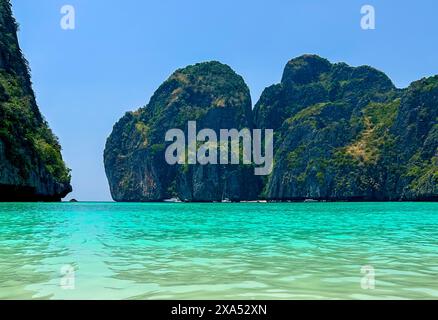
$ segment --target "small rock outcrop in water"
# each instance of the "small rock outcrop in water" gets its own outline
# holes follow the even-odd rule
[[[117,201],[157,201],[177,197],[185,201],[214,201],[227,198],[233,201],[250,200],[258,197],[269,200],[289,201],[314,200],[386,201],[395,200],[438,200],[438,76],[415,82],[406,89],[397,89],[385,74],[368,66],[351,67],[344,63],[333,64],[316,55],[305,55],[287,62],[281,83],[266,88],[252,111],[249,92],[243,80],[228,67],[216,62],[200,64],[176,71],[156,92],[147,106],[135,112],[127,113],[116,125],[107,142],[105,153],[105,166],[113,197]],[[274,169],[271,175],[258,180],[248,168],[237,166],[168,166],[164,158],[164,135],[169,128],[184,128],[188,120],[197,120],[205,128],[219,129],[253,127],[253,116],[255,129],[274,129]]]
[[[33,92],[27,63],[20,50],[17,37],[17,26],[13,17],[9,0],[0,0],[0,201],[59,201],[69,193],[72,189],[70,185],[70,174],[63,161],[60,150],[60,145],[40,113]]]
[[[113,198],[117,201],[161,201],[166,199],[177,198],[183,201],[220,201],[226,198],[233,200],[256,199],[261,191],[261,181],[255,177],[252,166],[236,165],[168,165],[165,160],[165,148],[170,143],[165,142],[165,135],[168,130],[175,128],[183,130],[187,134],[187,121],[196,121],[198,130],[205,128],[213,129],[219,137],[219,129],[251,129],[253,125],[250,94],[244,80],[229,67],[218,62],[206,62],[178,70],[158,88],[147,106],[135,112],[128,113],[115,125],[112,133],[107,141],[104,156],[105,167]]]

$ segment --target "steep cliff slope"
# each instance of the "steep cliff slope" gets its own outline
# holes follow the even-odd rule
[[[12,15],[10,4],[8,0],[0,0],[0,201],[57,201],[64,197],[71,191],[69,171],[62,160],[61,147],[39,111],[31,85],[28,65],[20,50],[17,37],[17,26]]]
[[[147,106],[135,112],[128,113],[115,125],[112,133],[107,142],[104,155],[105,167],[113,198],[118,201],[157,201],[173,197],[189,201],[219,201],[226,198],[233,200],[256,199],[261,189],[260,180],[254,176],[253,169],[247,165],[168,165],[165,159],[165,150],[169,143],[165,141],[165,135],[168,130],[175,128],[182,129],[187,137],[187,121],[197,121],[198,131],[205,128],[213,129],[219,137],[219,129],[251,129],[253,125],[250,94],[245,82],[231,68],[218,62],[208,62],[191,66],[178,70],[158,88]]]
[[[264,192],[267,198],[273,200],[300,200],[308,198],[334,200],[438,200],[437,133],[438,88],[436,77],[415,82],[406,90],[397,90],[388,77],[381,72],[366,66],[354,68],[342,63],[333,64],[315,55],[305,55],[289,61],[285,68],[281,83],[270,87],[265,90],[255,108],[256,127],[276,129],[276,138],[274,171],[267,181]]]
[[[215,201],[225,198],[236,200],[250,200],[258,197],[270,200],[302,200],[306,199],[363,201],[438,200],[438,76],[421,80],[402,90],[397,89],[385,74],[369,66],[351,67],[344,63],[333,64],[317,55],[305,55],[287,62],[281,83],[266,88],[256,106],[251,110],[249,91],[243,80],[228,67],[216,62],[200,64],[177,71],[158,89],[147,106],[135,112],[126,114],[115,126],[105,149],[105,165],[114,199],[118,201],[155,201],[176,196],[186,201]],[[168,166],[164,159],[164,133],[171,128],[184,128],[189,120],[197,120],[202,128],[224,129],[229,128],[274,129],[274,169],[270,176],[259,178],[254,176],[249,166],[190,165]]]

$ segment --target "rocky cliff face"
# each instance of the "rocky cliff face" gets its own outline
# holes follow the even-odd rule
[[[195,65],[178,70],[158,88],[147,106],[135,112],[128,113],[115,125],[112,133],[107,142],[104,155],[105,167],[113,198],[117,201],[158,201],[174,197],[189,201],[219,201],[226,198],[231,200],[256,199],[261,189],[260,181],[253,173],[251,166],[238,165],[168,165],[165,159],[165,149],[171,143],[165,142],[165,135],[168,130],[176,128],[183,130],[187,136],[187,121],[196,121],[199,130],[206,128],[214,130],[219,137],[219,129],[251,129],[253,125],[251,102],[248,88],[242,78],[227,66],[217,62],[209,62]]]
[[[393,125],[389,130],[391,135],[395,136],[395,148],[392,166],[397,166],[400,171],[400,179],[397,185],[396,193],[403,199],[410,200],[438,200],[438,76],[435,76],[415,82],[408,87],[402,94],[399,110]]]
[[[0,201],[58,201],[71,191],[70,180],[70,174],[62,159],[60,146],[38,109],[32,88],[27,63],[20,50],[17,37],[17,27],[11,11],[9,0],[0,0]]]
[[[369,67],[352,68],[345,64],[332,64],[318,56],[306,55],[290,61],[286,66],[281,83],[267,88],[255,108],[256,126],[276,128],[276,140],[274,170],[265,186],[265,197],[272,200],[300,200],[308,198],[330,200],[438,200],[437,118],[438,102],[437,77],[414,82],[407,90],[397,90],[389,79],[381,72]]]
[[[114,199],[118,201],[156,201],[175,196],[188,201],[216,201],[225,197],[234,200],[250,200],[258,197],[270,200],[303,200],[309,198],[324,200],[376,201],[401,200],[438,200],[438,77],[420,80],[404,90],[397,89],[385,74],[368,66],[354,68],[342,63],[334,64],[316,55],[305,55],[287,62],[281,83],[266,88],[252,112],[248,89],[241,78],[228,67],[216,62],[200,64],[177,71],[158,89],[147,106],[133,113],[126,114],[115,126],[105,149],[105,166]],[[274,169],[271,175],[260,179],[254,176],[251,168],[240,166],[197,165],[169,166],[164,162],[165,132],[171,128],[183,128],[189,120],[196,120],[205,128],[247,128],[274,129]]]

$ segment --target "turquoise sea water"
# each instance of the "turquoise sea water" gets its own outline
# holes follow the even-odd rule
[[[267,204],[261,203],[173,204],[64,203],[53,204],[0,204],[0,299],[260,299],[392,299],[438,299],[438,203],[291,203]],[[375,274],[375,289],[363,289],[361,267],[366,265],[373,267]],[[75,272],[66,277],[64,272],[69,268]]]

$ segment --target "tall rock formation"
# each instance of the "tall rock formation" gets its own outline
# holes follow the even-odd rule
[[[306,199],[363,201],[438,200],[438,76],[415,82],[406,89],[397,89],[385,74],[369,66],[351,67],[344,63],[333,64],[317,55],[305,55],[287,62],[281,83],[266,88],[252,111],[249,91],[243,80],[228,67],[216,62],[204,63],[178,70],[158,89],[147,106],[135,112],[127,113],[116,125],[107,142],[105,153],[105,166],[113,197],[116,201],[159,201],[173,196],[189,201],[216,201],[226,198],[237,201],[259,198],[282,201],[300,201]],[[172,128],[184,129],[189,120],[197,120],[200,128],[224,129],[235,128],[274,129],[274,168],[271,176],[256,178],[250,166],[192,165],[170,166],[164,161],[165,132]]]
[[[438,200],[437,118],[438,104],[438,77],[417,81],[405,90],[397,90],[386,75],[368,66],[353,68],[343,63],[333,64],[322,58],[312,55],[305,55],[289,61],[285,68],[281,83],[265,89],[255,108],[256,127],[276,129],[274,170],[265,185],[264,196],[271,200],[302,200],[308,198],[327,200]]]
[[[9,0],[0,0],[0,201],[58,201],[69,193],[72,189],[70,183],[70,173],[63,161],[61,154],[61,147],[39,111],[32,88],[27,62],[22,55],[17,38],[17,26],[13,17]]]
[[[254,175],[252,166],[247,165],[169,165],[165,160],[165,149],[170,143],[165,141],[166,131],[176,128],[183,130],[187,136],[188,121],[196,121],[199,130],[208,128],[214,130],[219,138],[219,129],[252,129],[253,125],[250,94],[244,80],[229,67],[218,62],[208,62],[194,65],[178,70],[158,88],[148,105],[135,112],[129,112],[116,124],[107,142],[104,154],[105,167],[113,198],[117,201],[158,201],[174,197],[187,201],[220,201],[227,198],[231,200],[247,200],[256,199],[261,189],[261,181]]]

